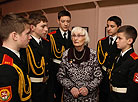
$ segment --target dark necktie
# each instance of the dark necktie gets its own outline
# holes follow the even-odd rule
[[[113,39],[114,38],[110,37],[110,42],[109,46],[112,46],[112,43]]]
[[[123,58],[121,54],[118,58],[117,63],[121,64],[122,60],[122,59]]]
[[[43,47],[42,41],[39,41],[39,44],[42,49]]]
[[[66,37],[67,33],[65,33],[63,34],[64,38],[64,39],[68,39]]]

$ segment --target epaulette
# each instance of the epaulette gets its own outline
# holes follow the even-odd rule
[[[101,39],[98,41],[103,40],[104,40],[108,37],[105,37]]]
[[[42,39],[48,42],[49,42],[49,40],[45,38],[42,37]]]
[[[2,62],[2,64],[5,64],[13,66],[13,58],[12,58],[6,54],[4,54]]]
[[[48,33],[48,35],[51,35],[56,33],[56,31],[55,31]]]
[[[138,55],[134,52],[129,55],[135,60],[138,59]]]

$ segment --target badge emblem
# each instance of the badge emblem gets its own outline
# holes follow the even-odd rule
[[[135,73],[134,76],[133,81],[136,83],[138,83],[138,73]]]
[[[9,102],[11,100],[12,96],[11,86],[7,86],[9,87],[1,87],[0,90],[0,102]]]

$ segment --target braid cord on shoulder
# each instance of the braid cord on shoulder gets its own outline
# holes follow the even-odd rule
[[[98,44],[97,54],[98,60],[101,66],[102,65],[105,63],[106,58],[108,55],[108,53],[106,52],[104,53],[102,48],[101,41],[101,39]],[[100,53],[102,53],[102,54],[104,58],[102,63],[99,56],[100,56]]]
[[[52,50],[56,58],[61,58],[63,55],[63,53],[65,50],[64,46],[62,44],[62,48],[61,51],[58,51],[56,45],[55,40],[53,36],[54,35],[50,35],[51,47],[51,52]],[[56,56],[58,55],[56,53],[60,54],[60,56]]]

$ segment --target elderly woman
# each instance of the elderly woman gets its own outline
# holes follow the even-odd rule
[[[64,93],[63,100],[65,102],[97,102],[98,98],[98,86],[100,82],[102,77],[102,73],[100,69],[99,64],[97,60],[96,51],[93,50],[86,46],[87,45],[89,41],[89,37],[87,31],[84,29],[80,27],[76,27],[72,30],[71,34],[74,47],[69,49],[64,52],[61,64],[60,65],[59,71],[57,74],[58,79],[59,81],[62,85],[64,89]]]

